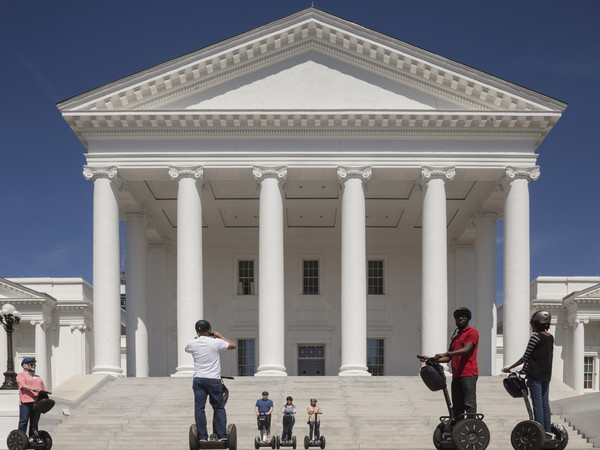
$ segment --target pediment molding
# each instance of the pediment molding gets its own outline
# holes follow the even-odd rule
[[[534,92],[392,38],[315,9],[310,8],[291,16],[162,64],[64,101],[57,105],[63,113],[78,111],[113,112],[127,110],[131,112],[151,108],[160,103],[236,76],[243,72],[252,71],[295,53],[311,48],[426,91],[472,106],[474,110],[508,111],[514,114],[530,113],[535,111],[562,112],[566,105],[549,97]]]

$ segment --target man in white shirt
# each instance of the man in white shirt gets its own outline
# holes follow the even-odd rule
[[[195,325],[197,337],[186,345],[185,351],[192,354],[194,361],[193,386],[195,405],[195,420],[199,439],[202,443],[208,440],[206,417],[205,412],[206,398],[209,397],[214,413],[215,432],[220,441],[226,441],[226,414],[224,406],[223,390],[221,380],[220,353],[225,350],[232,350],[236,348],[236,344],[222,336],[219,332],[212,332],[210,323],[205,320],[198,320]]]

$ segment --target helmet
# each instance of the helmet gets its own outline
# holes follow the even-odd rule
[[[22,368],[24,365],[33,364],[31,363],[35,364],[36,363],[36,359],[34,358],[24,358],[21,363]]]
[[[312,402],[314,400],[316,404],[317,400],[317,399],[313,397],[309,400]]]
[[[530,323],[536,323],[541,325],[544,324],[548,324],[548,326],[551,322],[551,314],[549,311],[541,310],[534,313],[530,321]]]
[[[460,315],[466,315],[469,321],[472,317],[472,314],[470,310],[468,308],[464,307],[460,307],[454,311],[453,315],[455,319]]]
[[[293,398],[291,396],[287,396],[286,401],[293,401]]]
[[[195,325],[195,329],[197,333],[208,332],[210,332],[211,328],[211,324],[208,321],[204,320],[198,320]]]

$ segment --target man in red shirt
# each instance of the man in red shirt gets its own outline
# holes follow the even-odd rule
[[[478,331],[467,325],[472,317],[471,311],[465,307],[460,307],[453,313],[456,323],[456,329],[450,343],[448,352],[436,354],[433,358],[438,362],[446,362],[451,361],[452,375],[453,379],[451,386],[454,418],[458,418],[465,413],[469,415],[475,414],[477,410],[476,393],[476,385],[478,377],[477,352],[479,336]],[[429,358],[423,355],[420,360],[425,361]]]

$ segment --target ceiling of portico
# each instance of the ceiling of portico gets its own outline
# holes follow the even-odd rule
[[[422,223],[422,196],[418,182],[419,170],[374,169],[371,179],[366,183],[366,224],[368,232],[381,233],[392,233],[409,242],[420,238]],[[259,186],[249,169],[209,169],[204,170],[205,183],[202,192],[203,224],[206,235],[219,235],[257,229],[259,225]],[[329,230],[339,234],[341,222],[341,189],[337,179],[336,170],[323,168],[311,170],[289,168],[283,191],[284,201],[284,226],[290,232],[299,232],[312,229]],[[121,192],[120,204],[121,210],[145,209],[151,220],[150,240],[176,240],[177,220],[177,182],[169,179],[126,180],[127,172],[123,172],[128,188]],[[498,187],[498,180],[471,179],[467,176],[458,177],[446,183],[447,225],[450,239],[470,239],[470,228],[473,214],[482,209],[498,211],[502,205],[503,193]]]

